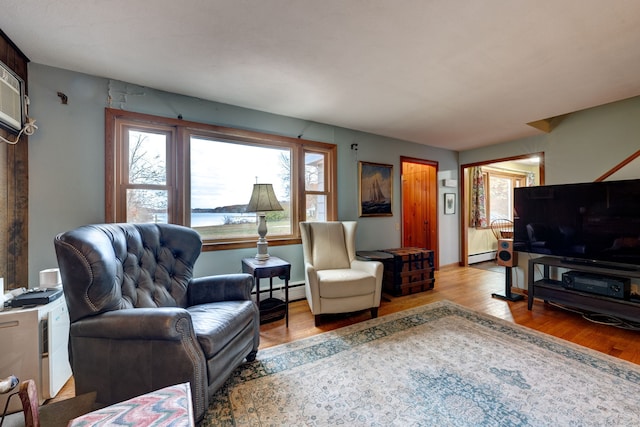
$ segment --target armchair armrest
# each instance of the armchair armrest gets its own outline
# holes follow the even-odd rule
[[[175,307],[165,307],[161,308],[140,308],[116,310],[104,313],[74,322],[71,326],[73,337],[81,337],[105,339],[132,340],[161,340],[178,341],[184,338],[186,325],[192,329],[191,315],[186,309]],[[192,330],[190,334],[194,335]]]
[[[351,268],[357,270],[363,271],[375,276],[382,278],[383,270],[383,264],[378,261],[369,261],[353,260],[351,263]]]
[[[310,263],[305,263],[304,267],[305,269],[305,274],[308,282],[314,284],[316,284],[318,280],[317,277],[318,273],[314,266]]]
[[[241,273],[239,274],[232,274],[218,275],[192,279],[189,285],[188,292],[188,302],[189,306],[220,301],[243,300],[251,300],[251,291],[254,285],[253,278],[250,274]]]
[[[96,402],[101,406],[125,400],[144,392],[183,382],[190,382],[195,408],[202,414],[208,399],[206,361],[194,330],[190,313],[183,308],[171,307],[139,308],[116,310],[78,320],[70,325],[70,356],[77,394],[97,391]]]
[[[305,277],[305,295],[310,306],[312,313],[320,312],[320,297],[318,283],[318,272],[312,264],[306,261],[304,265]]]

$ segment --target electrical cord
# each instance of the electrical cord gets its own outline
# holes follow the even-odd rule
[[[640,324],[633,322],[620,319],[616,317],[603,314],[593,313],[586,313],[582,316],[587,320],[596,323],[606,325],[617,327],[617,328],[635,331],[640,331]]]
[[[635,322],[624,320],[617,317],[599,313],[585,312],[567,307],[561,304],[550,302],[548,302],[549,305],[574,313],[581,315],[584,319],[593,323],[609,326],[617,327],[617,328],[634,331],[640,331],[640,324]]]
[[[1,140],[8,144],[12,145],[16,145],[23,133],[28,136],[33,135],[38,128],[35,124],[35,119],[29,118],[27,122],[24,126],[22,130],[18,133],[14,141],[9,140],[1,136],[0,137]]]

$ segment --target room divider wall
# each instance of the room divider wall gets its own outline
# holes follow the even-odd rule
[[[0,142],[0,277],[4,278],[5,290],[11,289],[28,285],[28,137],[23,134],[18,143],[14,145]],[[10,68],[27,83],[27,65],[29,60],[0,29],[0,60]],[[15,139],[15,135],[0,127],[0,135],[11,140]]]

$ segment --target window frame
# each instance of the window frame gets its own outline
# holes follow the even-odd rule
[[[302,146],[300,162],[302,166],[300,179],[298,184],[300,188],[301,200],[306,201],[307,196],[325,196],[327,208],[327,220],[336,220],[336,216],[331,217],[330,212],[337,212],[337,198],[331,197],[332,189],[336,182],[335,178],[336,174],[336,161],[331,161],[328,153],[315,147],[307,146]],[[306,160],[305,158],[307,153],[318,154],[325,156],[323,171],[325,181],[323,190],[311,190],[306,188],[305,175],[306,177]],[[306,203],[300,203],[299,217],[306,218]]]
[[[308,193],[305,188],[305,152],[322,153],[325,157],[325,190],[314,194],[320,193],[327,196],[327,220],[337,220],[337,146],[333,144],[239,129],[126,111],[117,109],[105,108],[105,221],[109,223],[126,221],[126,188],[133,188],[134,184],[127,184],[128,153],[126,149],[124,132],[131,128],[161,133],[167,132],[168,137],[167,158],[167,178],[169,222],[189,226],[190,214],[190,137],[194,136],[257,146],[284,147],[291,149],[291,235],[283,236],[268,236],[270,246],[297,244],[301,242],[298,223],[306,219],[306,197]],[[203,239],[203,250],[222,250],[255,247],[257,232],[256,235],[231,241],[225,240]]]
[[[521,186],[526,186],[526,173],[522,172],[510,171],[488,168],[483,168],[483,173],[487,189],[486,193],[485,208],[488,221],[489,224],[491,223],[491,193],[490,189],[492,176],[498,178],[511,180],[512,188],[517,188],[516,183],[520,182]],[[511,217],[506,219],[513,221],[513,209],[511,212]],[[511,196],[511,204],[513,208],[513,193]],[[486,228],[490,228],[490,224],[486,227]]]
[[[127,202],[127,190],[167,190],[168,215],[173,217],[172,206],[175,201],[175,193],[177,182],[174,168],[167,168],[164,185],[158,184],[150,184],[130,183],[128,178],[130,170],[129,167],[129,162],[115,162],[117,180],[116,185],[117,192],[116,207],[117,205],[116,218],[126,219],[127,214],[126,210]],[[150,126],[127,120],[123,120],[119,129],[119,135],[123,144],[116,144],[116,158],[128,158],[130,143],[128,136],[128,131],[133,130],[144,132],[161,134],[165,135],[167,142],[165,157],[167,165],[175,162],[176,153],[175,147],[176,133],[174,128],[167,126]]]

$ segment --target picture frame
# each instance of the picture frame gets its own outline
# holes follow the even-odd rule
[[[22,130],[26,121],[26,109],[25,86],[24,80],[20,77],[10,68],[0,60],[0,127],[17,134]]]
[[[444,196],[444,214],[447,215],[451,214],[455,214],[456,197],[455,193],[445,193]]]
[[[392,216],[393,194],[393,165],[375,163],[360,161],[358,166],[358,177],[359,217]]]

